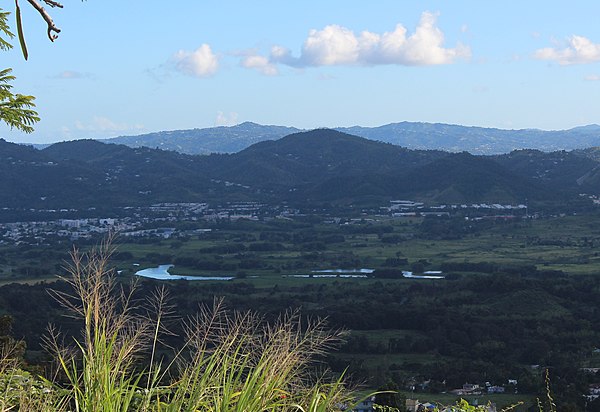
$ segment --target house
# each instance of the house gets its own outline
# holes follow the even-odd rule
[[[464,383],[462,389],[466,392],[472,392],[476,390],[480,389],[480,388],[479,384],[474,384]]]
[[[424,412],[436,410],[437,406],[436,404],[428,402],[419,402],[419,400],[413,399],[406,399],[406,404],[405,402],[407,412]]]
[[[487,391],[489,394],[496,393],[503,393],[505,392],[505,388],[501,386],[489,386],[488,388],[487,386]]]
[[[588,395],[586,395],[587,400],[591,402],[599,398],[600,396],[600,384],[596,383],[597,384],[593,384],[589,385],[589,388]]]
[[[478,385],[480,384],[475,384],[465,383],[462,388],[455,389],[450,391],[449,392],[459,396],[470,395],[478,395],[482,393],[482,388]]]

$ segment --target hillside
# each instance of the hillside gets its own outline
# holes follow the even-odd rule
[[[255,143],[267,140],[275,140],[292,133],[299,132],[297,128],[280,126],[265,126],[250,122],[246,122],[235,126],[227,127],[223,126],[210,128],[168,131],[164,131],[135,136],[123,136],[104,140],[108,143],[122,144],[132,147],[149,147],[189,154],[230,153],[235,153]]]
[[[507,154],[494,157],[494,160],[517,174],[528,177],[542,183],[547,183],[553,187],[565,190],[572,190],[577,188],[584,190],[597,188],[590,176],[597,174],[600,165],[597,161],[585,156],[579,152],[571,152],[561,151],[546,153],[536,150],[519,150]]]
[[[0,141],[0,171],[3,177],[0,181],[0,201],[7,207],[48,209],[69,208],[112,208],[118,206],[142,205],[160,201],[198,200],[211,191],[227,194],[227,188],[211,181],[198,171],[198,158],[154,149],[134,149],[124,146],[110,145],[88,140],[55,144],[41,151],[28,147]]]
[[[341,128],[337,129],[351,134],[398,145],[413,149],[437,149],[454,152],[466,151],[473,154],[489,155],[506,153],[521,149],[536,149],[548,152],[562,150],[569,150],[600,145],[600,127],[596,125],[590,125],[567,130],[547,131],[535,129],[524,129],[514,130],[431,123],[400,122],[372,128],[360,127]]]
[[[68,203],[62,203],[60,199],[70,199],[87,198],[95,193],[98,187],[97,182],[102,182],[103,177],[100,171],[91,169],[81,164],[58,161],[31,147],[19,145],[0,140],[0,199],[0,203],[5,207],[50,208],[62,204],[66,207]],[[98,196],[100,201],[110,192],[104,186]]]
[[[412,150],[327,129],[319,129],[308,132],[295,133],[277,140],[260,142],[234,154],[214,154],[207,156],[195,156],[144,147],[136,148],[87,140],[58,143],[39,151],[29,147],[0,141],[1,171],[4,177],[0,184],[3,203],[9,207],[38,208],[77,208],[131,206],[161,202],[194,202],[248,200],[282,202],[384,203],[392,199],[403,198],[442,203],[496,202],[561,201],[582,192],[596,194],[600,175],[598,162],[578,154],[564,152],[518,151],[506,155],[490,157],[430,150]]]
[[[526,177],[515,174],[488,158],[475,156],[465,153],[447,155],[420,166],[412,168],[407,172],[400,172],[384,174],[367,174],[356,176],[339,176],[325,180],[311,188],[307,197],[317,199],[351,199],[359,197],[381,197],[390,196],[397,198],[410,199],[438,203],[456,203],[489,202],[523,203],[526,199],[535,200],[547,199],[552,195],[549,189]]]
[[[438,151],[412,151],[396,146],[376,142],[328,129],[318,129],[308,132],[293,134],[276,141],[262,142],[233,155],[225,156],[215,169],[216,175],[228,180],[265,187],[283,187],[287,189],[308,184],[313,185],[333,176],[355,176],[375,173],[384,174],[409,170],[413,167],[427,163],[446,154]]]
[[[376,127],[340,127],[334,129],[344,133],[401,146],[411,149],[426,150],[430,149],[486,155],[501,154],[521,149],[538,149],[546,152],[579,149],[600,145],[600,125],[589,125],[566,130],[548,131],[533,129],[512,130],[433,123],[409,122],[399,122]],[[149,147],[189,154],[227,153],[235,153],[261,141],[276,140],[293,133],[301,132],[298,128],[262,125],[246,122],[235,126],[158,132],[136,136],[125,136],[104,140],[108,143],[124,144],[131,147]]]
[[[480,156],[475,156],[465,152],[450,155],[429,164],[413,170],[402,178],[402,187],[405,194],[414,197],[432,200],[443,203],[486,202],[510,202],[523,203],[527,199],[534,199],[539,200],[552,198],[553,192],[550,188],[540,184],[525,176],[520,175],[489,158]]]

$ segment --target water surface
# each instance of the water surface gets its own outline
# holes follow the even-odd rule
[[[171,264],[161,265],[157,267],[153,267],[141,270],[136,272],[135,275],[148,278],[159,280],[179,280],[202,281],[227,281],[235,278],[231,276],[199,276],[177,275],[172,275],[167,271],[171,268],[175,266]]]

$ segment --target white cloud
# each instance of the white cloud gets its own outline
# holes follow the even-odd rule
[[[332,65],[345,65],[358,63],[359,57],[359,41],[351,30],[337,25],[331,25],[326,27],[322,31],[311,30],[307,39],[306,39],[302,50],[301,65],[311,66]]]
[[[573,35],[567,41],[566,47],[549,47],[536,50],[534,57],[540,60],[550,60],[558,62],[560,65],[583,64],[596,62],[600,61],[600,43],[594,43],[589,39],[583,36]]]
[[[311,30],[305,40],[299,57],[294,57],[289,49],[282,46],[274,46],[268,59],[264,56],[261,62],[261,68],[269,65],[282,64],[298,68],[307,67],[340,65],[351,66],[366,66],[388,64],[415,66],[437,65],[454,63],[459,58],[470,59],[471,53],[470,48],[459,43],[453,48],[444,48],[444,34],[436,25],[437,15],[429,12],[424,12],[413,34],[408,35],[408,31],[403,25],[398,24],[393,31],[381,34],[365,31],[358,34],[345,27],[337,25],[329,25],[321,30]]]
[[[600,81],[600,75],[589,75],[584,78],[587,81]]]
[[[74,129],[79,132],[88,132],[93,134],[100,133],[116,134],[121,133],[130,133],[143,131],[146,128],[140,124],[135,124],[133,125],[125,123],[118,123],[104,116],[93,116],[92,121],[85,122],[77,120],[74,125]],[[71,128],[63,126],[62,132],[72,132]]]
[[[230,112],[229,114],[225,114],[224,112],[220,111],[217,114],[215,121],[215,126],[232,126],[238,124],[238,113],[234,112]]]
[[[207,44],[203,44],[193,52],[182,50],[178,51],[173,57],[174,64],[177,70],[185,74],[196,77],[208,77],[213,75],[217,72],[219,65],[219,58],[212,52],[211,47]]]
[[[54,135],[59,134],[63,140],[81,139],[85,138],[102,139],[122,135],[134,135],[146,132],[145,126],[141,124],[133,124],[116,122],[106,117],[97,115],[86,121],[76,120],[73,124],[68,126],[64,125],[60,127]]]
[[[77,71],[66,70],[53,76],[52,77],[52,78],[61,79],[78,79],[90,77],[90,75],[86,73],[77,72]]]
[[[251,55],[243,58],[240,64],[246,68],[250,68],[255,69],[264,75],[273,76],[278,74],[278,69],[275,64],[271,63],[268,58],[263,56],[257,55]]]

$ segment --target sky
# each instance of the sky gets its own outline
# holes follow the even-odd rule
[[[536,128],[547,130],[565,129],[600,122],[600,2],[595,0],[567,2],[547,0],[510,1],[308,0],[222,0],[168,1],[144,0],[63,0],[64,9],[47,9],[62,32],[53,43],[48,40],[45,23],[24,0],[21,5],[30,60],[24,61],[16,40],[14,50],[1,52],[0,68],[12,67],[16,78],[13,91],[34,96],[41,119],[32,134],[19,133],[0,122],[0,137],[16,142],[46,143],[83,138],[105,138],[159,131],[234,125],[245,121],[310,129],[320,127],[376,126],[403,121],[442,123],[509,129]],[[14,3],[4,2],[0,5],[13,12]]]

